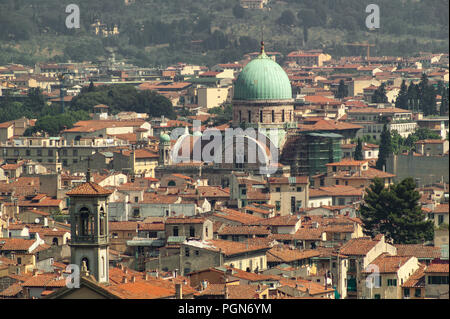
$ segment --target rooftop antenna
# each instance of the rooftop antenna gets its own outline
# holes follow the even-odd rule
[[[88,157],[87,160],[87,164],[88,168],[87,166],[86,178],[86,182],[89,183],[91,180],[90,164],[90,157]]]
[[[264,46],[264,25],[262,25],[261,30],[261,52],[260,52],[261,54],[265,53]]]

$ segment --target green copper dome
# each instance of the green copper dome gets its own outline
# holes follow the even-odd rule
[[[259,56],[247,64],[241,72],[236,80],[234,90],[234,100],[279,100],[292,99],[292,90],[290,82],[286,72],[282,69],[280,65],[267,56],[263,51]]]
[[[170,136],[167,134],[161,134],[160,137],[160,142],[170,142]]]

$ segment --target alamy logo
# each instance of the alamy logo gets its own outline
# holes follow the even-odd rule
[[[368,269],[366,270],[371,272],[371,274],[367,276],[366,281],[366,287],[370,289],[376,288],[380,288],[380,277],[379,268],[378,266],[374,264],[370,264],[367,268]]]
[[[65,23],[67,28],[70,29],[76,28],[80,28],[80,10],[78,5],[74,4],[69,4],[66,8],[65,13],[70,13],[67,17]]]
[[[80,288],[80,269],[78,265],[74,264],[69,264],[66,268],[66,272],[70,273],[66,278],[66,287],[70,289],[75,288]]]
[[[192,141],[184,139],[189,138],[184,128],[176,128],[171,133],[171,140],[177,140],[171,152],[172,163],[178,163],[201,162],[219,164],[223,163],[230,164],[259,164],[259,172],[262,174],[275,174],[278,168],[278,139],[279,133],[277,129],[251,128],[227,128],[224,134],[219,130],[215,128],[207,128],[202,134]],[[201,122],[195,119],[193,124],[194,132],[200,132]]]
[[[378,5],[374,4],[371,4],[366,7],[366,13],[370,13],[367,17],[365,23],[366,21],[366,27],[369,29],[376,29],[380,28],[380,9]]]

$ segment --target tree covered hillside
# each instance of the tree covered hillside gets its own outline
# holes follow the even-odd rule
[[[421,51],[448,52],[449,19],[448,14],[449,4],[448,0],[379,0],[381,27],[374,31],[368,31],[365,25],[367,14],[364,9],[373,0],[288,0],[282,1],[270,0],[268,10],[250,10],[240,8],[238,0],[137,0],[133,3],[126,5],[124,0],[82,0],[72,1],[50,0],[1,0],[0,8],[0,64],[13,62],[28,64],[46,60],[61,61],[97,60],[107,57],[111,47],[118,57],[143,66],[157,66],[182,61],[207,64],[231,61],[240,58],[243,54],[257,50],[263,28],[268,50],[279,51],[283,53],[302,48],[321,48],[334,55],[364,55],[363,48],[344,46],[346,42],[368,41],[377,45],[371,51],[371,55],[411,55]],[[80,8],[80,29],[66,29],[65,22],[68,15],[64,10],[69,3],[77,3]],[[116,24],[120,34],[108,37],[94,36],[91,26],[97,19],[111,30]]]

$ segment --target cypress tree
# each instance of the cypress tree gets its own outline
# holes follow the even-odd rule
[[[357,160],[363,160],[363,153],[362,142],[360,138],[358,138],[356,148],[355,147],[355,152],[354,159]]]
[[[383,130],[380,137],[381,137],[378,159],[376,163],[376,168],[380,170],[384,170],[382,169],[385,168],[386,164],[386,160],[392,153],[392,146],[391,135],[387,128],[386,122],[383,126]]]
[[[338,88],[336,95],[336,98],[341,98],[341,99],[347,96],[348,95],[348,91],[347,87],[344,82],[344,80],[340,80]]]
[[[387,103],[388,101],[386,94],[385,84],[383,82],[377,89],[372,97],[372,103]]]
[[[408,88],[406,85],[405,79],[404,81],[403,79],[400,90],[395,103],[395,107],[397,108],[408,109]]]

